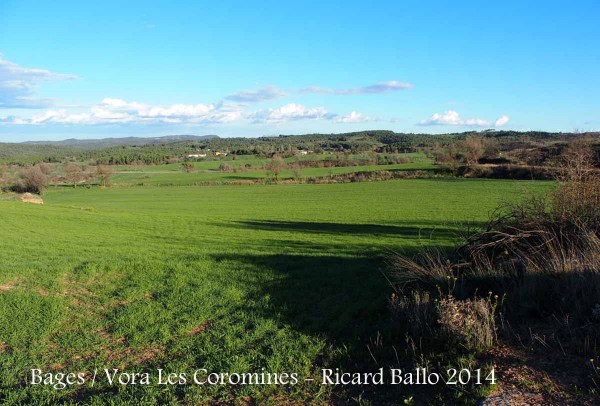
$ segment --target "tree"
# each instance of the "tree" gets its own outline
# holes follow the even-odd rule
[[[456,143],[451,143],[446,149],[442,149],[436,152],[436,163],[444,164],[448,166],[453,174],[457,174],[459,166],[460,166],[462,157],[459,151]]]
[[[98,165],[96,169],[96,177],[102,186],[106,186],[109,183],[110,179],[114,173],[112,169],[110,167],[103,165]]]
[[[268,177],[277,181],[279,176],[281,172],[285,166],[285,162],[282,158],[278,156],[274,156],[271,160],[268,161],[265,167],[267,171],[267,175]]]
[[[73,184],[75,188],[79,182],[80,183],[84,178],[83,168],[79,165],[70,162],[66,164],[65,171],[66,178],[69,183]]]
[[[486,149],[486,145],[481,137],[472,136],[468,136],[461,144],[462,149],[464,149],[465,158],[467,165],[472,166],[470,165],[476,164],[483,155]]]
[[[45,162],[41,162],[36,165],[38,167],[39,167],[43,174],[44,173],[46,175],[50,174],[52,171],[52,166],[49,164]]]
[[[561,155],[562,165],[564,169],[560,180],[569,181],[581,182],[586,180],[596,172],[595,165],[595,152],[592,144],[591,143],[581,139],[576,139],[568,144]]]
[[[39,194],[43,194],[47,185],[47,177],[37,165],[33,167],[27,167],[21,170],[19,174],[19,180],[15,186],[15,189],[20,192],[27,192]]]
[[[294,179],[298,180],[302,178],[302,174],[301,167],[298,163],[294,163],[291,167],[293,174]]]

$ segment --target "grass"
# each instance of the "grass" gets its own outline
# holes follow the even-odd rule
[[[255,169],[244,172],[221,172],[216,170],[201,170],[190,173],[183,173],[179,164],[179,171],[145,167],[145,171],[123,171],[115,173],[111,180],[112,186],[131,186],[135,185],[154,186],[181,186],[192,185],[204,182],[229,182],[267,179],[267,170]],[[368,165],[349,167],[311,168],[304,168],[301,172],[303,178],[314,177],[322,177],[364,171],[391,170],[432,170],[436,168],[429,162],[412,163],[391,165]],[[286,169],[281,171],[278,179],[283,180],[293,178],[293,170]]]
[[[115,173],[111,180],[111,184],[115,186],[182,186],[199,184],[205,182],[229,183],[243,181],[255,181],[266,180],[268,176],[267,171],[262,169],[268,160],[250,156],[244,156],[234,160],[227,158],[219,160],[212,160],[192,162],[195,168],[194,172],[188,173],[183,172],[180,164],[168,164],[152,166],[141,166],[131,165],[114,167]],[[421,154],[413,153],[399,155],[407,159],[411,159],[409,163],[386,165],[365,165],[345,167],[325,167],[305,168],[301,169],[301,178],[312,178],[325,177],[350,173],[384,170],[433,170],[437,168],[430,159]],[[330,155],[319,155],[289,158],[285,160],[291,164],[295,159],[317,161],[333,157]],[[294,174],[291,169],[283,169],[279,176],[280,180],[292,179]],[[218,170],[221,164],[226,164],[233,169],[243,169],[236,172],[231,171],[227,172]]]
[[[552,187],[550,182],[520,182],[485,180],[406,180],[349,184],[82,189],[56,188],[46,194],[44,207],[0,200],[0,403],[104,402],[161,404],[179,402],[195,403],[213,400],[251,399],[259,403],[294,401],[327,403],[334,388],[301,382],[295,386],[179,386],[75,387],[60,391],[24,385],[25,373],[32,367],[61,371],[89,371],[96,367],[123,368],[131,372],[159,368],[175,372],[203,368],[218,372],[249,372],[253,371],[296,372],[302,377],[315,376],[320,366],[335,367],[363,355],[364,341],[377,332],[378,318],[386,319],[386,298],[390,289],[378,270],[386,250],[412,250],[425,245],[452,246],[456,234],[468,224],[483,222],[502,199],[516,200],[525,190],[542,191]]]

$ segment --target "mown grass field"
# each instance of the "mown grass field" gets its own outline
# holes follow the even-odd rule
[[[162,368],[174,372],[203,368],[217,372],[288,371],[304,377],[315,376],[320,366],[335,367],[364,356],[365,340],[377,334],[379,322],[387,317],[386,300],[391,290],[380,272],[387,250],[409,250],[425,245],[450,246],[460,231],[486,220],[500,201],[518,199],[523,193],[546,191],[552,183],[481,180],[452,180],[436,179],[313,185],[280,185],[112,188],[55,188],[46,193],[43,207],[14,201],[0,201],[0,403],[106,402],[139,404],[200,403],[212,400],[252,399],[262,404],[291,400],[327,402],[335,388],[304,382],[295,386],[110,386],[102,384],[58,390],[26,385],[25,376],[31,367],[60,371],[91,371],[95,366],[140,371]]]

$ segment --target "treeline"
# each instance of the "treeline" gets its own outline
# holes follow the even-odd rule
[[[34,164],[40,162],[49,162],[47,163],[61,162],[65,157],[74,156],[79,152],[78,148],[57,145],[39,144],[13,143],[0,143],[0,164],[14,164],[25,165]]]
[[[255,155],[264,157],[281,156],[290,156],[303,151],[314,153],[363,153],[367,152],[386,153],[404,153],[430,150],[440,145],[444,147],[474,137],[498,141],[500,149],[508,150],[567,140],[577,137],[599,138],[600,133],[588,133],[584,134],[564,133],[497,131],[468,132],[436,135],[432,134],[396,133],[392,131],[375,130],[336,134],[281,135],[270,137],[248,138],[215,138],[119,146],[92,148],[83,148],[76,144],[24,143],[0,144],[0,164],[33,165],[40,162],[56,163],[66,160],[72,160],[94,164],[119,165],[139,164],[152,165],[179,161],[191,154],[206,154],[213,157],[216,153],[225,153],[235,155]]]

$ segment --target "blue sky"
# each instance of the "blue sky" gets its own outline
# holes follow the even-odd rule
[[[510,1],[498,2],[464,1],[318,1],[312,2],[182,1],[52,1],[0,0],[0,141],[180,134],[217,134],[223,136],[249,136],[317,132],[340,132],[373,129],[434,133],[492,128],[561,131],[600,130],[600,1]]]

